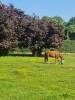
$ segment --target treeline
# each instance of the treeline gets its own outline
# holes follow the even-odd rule
[[[7,55],[10,49],[18,47],[21,48],[28,48],[32,51],[32,55],[35,56],[40,56],[43,48],[60,48],[62,45],[63,47],[64,39],[74,39],[74,27],[75,22],[74,24],[75,19],[74,21],[71,21],[75,18],[73,18],[67,23],[64,22],[62,18],[57,16],[53,17],[49,17],[45,16],[41,18],[38,18],[40,17],[33,15],[35,16],[30,16],[26,14],[20,9],[15,8],[13,5],[5,6],[7,5],[0,5],[0,55]]]

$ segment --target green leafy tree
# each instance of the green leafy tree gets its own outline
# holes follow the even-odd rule
[[[59,16],[53,16],[55,17],[51,17],[50,16],[49,21],[52,22],[62,25],[64,24],[64,20]]]
[[[68,25],[65,29],[65,31],[66,39],[70,40],[68,39],[75,39],[75,24],[71,25],[72,24]]]
[[[73,18],[69,18],[71,19],[66,23],[65,28],[65,33],[66,39],[75,39],[75,17],[71,17]]]
[[[50,17],[46,16],[44,16],[40,19],[47,21],[51,20],[50,19]]]

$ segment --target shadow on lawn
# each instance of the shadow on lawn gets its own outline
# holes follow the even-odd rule
[[[35,57],[31,54],[8,54],[8,56],[17,56],[28,57]],[[43,57],[43,55],[39,56],[42,57]]]
[[[32,54],[8,54],[8,56],[19,56],[26,57],[24,56],[28,57],[32,57]]]

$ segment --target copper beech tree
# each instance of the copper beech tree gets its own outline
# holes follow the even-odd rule
[[[29,48],[31,51],[33,56],[40,56],[43,48],[49,48],[53,47],[54,48],[58,48],[63,45],[64,37],[64,29],[63,25],[58,24],[60,23],[51,22],[47,20],[41,19],[39,17],[35,16],[30,16],[26,14],[21,10],[16,8],[12,5],[7,6],[5,5],[1,5],[0,8],[0,55],[7,54],[8,54],[8,51],[13,48],[19,47],[20,48],[24,47],[25,48]]]

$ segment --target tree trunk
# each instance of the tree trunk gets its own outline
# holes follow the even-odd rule
[[[37,48],[36,50],[35,47],[32,51],[32,56],[41,56],[42,50]]]
[[[9,51],[9,49],[4,48],[0,48],[0,56],[4,56],[8,55]]]

